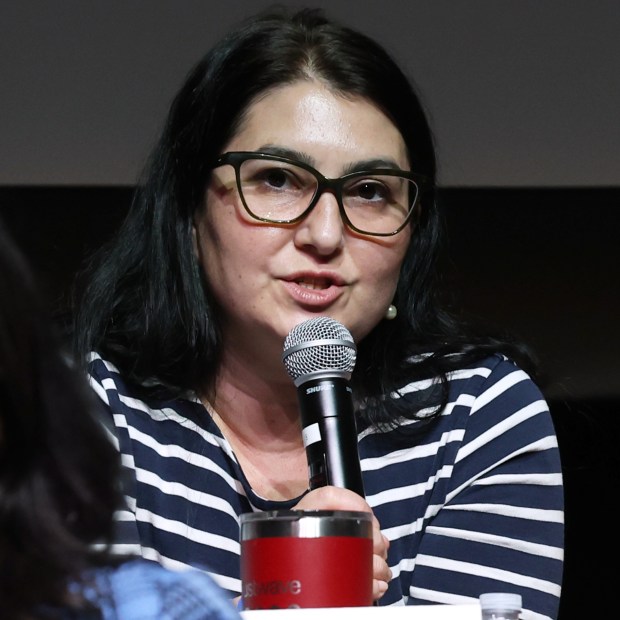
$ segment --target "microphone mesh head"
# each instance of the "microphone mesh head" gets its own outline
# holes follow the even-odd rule
[[[356,362],[356,346],[350,333],[346,327],[334,319],[327,317],[317,317],[305,321],[295,326],[289,333],[284,343],[283,361],[289,374],[297,384],[306,379],[308,375],[327,373],[342,376],[349,379]]]

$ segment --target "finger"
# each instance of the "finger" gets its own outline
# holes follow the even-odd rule
[[[386,561],[379,556],[373,555],[373,578],[380,581],[389,582],[392,577],[392,573],[390,568]]]
[[[308,509],[345,510],[369,512],[372,513],[372,510],[364,498],[351,490],[329,486],[325,486],[313,490],[306,494],[297,504],[294,508],[301,510]]]
[[[392,573],[386,561],[382,558],[376,555],[373,555],[373,600],[375,601],[379,599],[384,595],[388,588],[388,584],[392,577]]]
[[[373,580],[373,601],[377,601],[384,595],[388,588],[388,584],[384,581],[380,580]]]
[[[379,556],[385,560],[387,560],[388,552],[390,544],[388,538],[381,532],[379,522],[373,514],[373,553]]]

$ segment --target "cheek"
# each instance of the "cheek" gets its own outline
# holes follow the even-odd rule
[[[389,304],[392,300],[397,286],[400,269],[400,264],[390,261],[379,266],[372,274],[372,278],[371,287],[377,306],[381,308]]]
[[[409,241],[409,235],[401,239],[397,238],[391,243],[385,243],[374,248],[372,252],[366,252],[364,257],[365,265],[364,270],[372,277],[373,283],[377,290],[393,292],[396,287],[398,280],[402,263],[406,254]]]
[[[194,226],[195,248],[202,270],[211,288],[215,289],[224,276],[223,267],[230,259],[227,255],[229,247],[227,240],[227,233],[221,217],[213,217],[212,213],[203,211],[195,220]]]
[[[368,256],[369,262],[365,265],[360,265],[363,270],[364,284],[360,287],[351,304],[352,314],[348,315],[351,331],[356,341],[360,341],[367,335],[384,319],[387,308],[393,302],[400,272],[401,258],[401,253],[395,254],[384,249],[384,252],[375,252],[373,256]]]
[[[259,285],[262,276],[268,273],[269,262],[282,245],[282,230],[265,227],[246,221],[238,215],[236,209],[221,203],[216,205],[217,211],[203,215],[196,229],[198,257],[212,290],[222,293],[227,290],[230,292],[239,288],[248,287],[253,288]]]

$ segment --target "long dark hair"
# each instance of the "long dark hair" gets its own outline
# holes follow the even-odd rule
[[[388,422],[416,411],[398,412],[398,402],[386,403],[381,395],[416,377],[444,376],[448,370],[503,346],[499,341],[472,338],[442,309],[436,294],[435,271],[441,236],[441,221],[434,194],[436,167],[433,137],[423,105],[413,85],[383,47],[365,35],[328,20],[320,10],[305,9],[290,16],[284,9],[253,17],[219,42],[191,71],[172,104],[162,135],[151,157],[125,223],[112,243],[101,251],[93,274],[86,272],[85,296],[78,298],[75,351],[83,360],[89,351],[97,350],[137,384],[154,377],[172,393],[199,389],[214,378],[221,345],[216,308],[193,252],[191,230],[193,213],[203,205],[210,164],[237,130],[246,110],[259,95],[275,87],[300,80],[317,79],[344,97],[360,97],[374,103],[389,117],[404,137],[412,170],[427,177],[429,184],[421,199],[420,210],[406,258],[403,263],[395,301],[399,312],[397,320],[381,322],[359,345],[359,356],[353,379],[356,397],[365,403],[363,414],[369,422]],[[411,362],[412,355],[428,354]],[[436,405],[446,400],[445,390]]]
[[[117,485],[120,463],[118,452],[105,436],[94,414],[95,399],[83,376],[69,365],[45,302],[41,298],[27,261],[5,231],[0,221],[0,406],[0,598],[3,618],[29,617],[36,605],[68,605],[67,580],[79,581],[84,569],[111,561],[105,549],[94,551],[93,542],[107,543],[111,540],[114,510],[122,503]]]

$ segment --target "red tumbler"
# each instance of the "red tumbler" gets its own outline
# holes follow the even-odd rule
[[[347,607],[372,606],[372,547],[372,517],[370,513],[354,511],[322,510],[282,510],[241,514],[241,574],[243,606],[247,610],[289,608]]]

